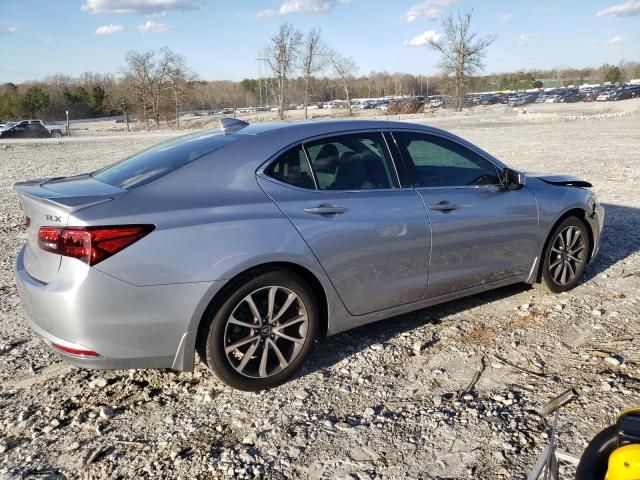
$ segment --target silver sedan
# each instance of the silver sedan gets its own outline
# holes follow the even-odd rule
[[[187,135],[151,148],[104,169],[80,176],[36,180],[15,184],[27,225],[27,240],[16,261],[16,278],[26,318],[34,331],[64,359],[87,368],[170,368],[181,371],[193,370],[196,351],[207,366],[227,384],[243,390],[259,390],[280,384],[301,366],[319,337],[468,295],[519,282],[539,285],[555,293],[573,288],[597,252],[605,213],[587,182],[566,176],[529,175],[513,170],[483,150],[447,132],[419,125],[381,121],[340,121],[255,124],[225,118],[221,129]]]

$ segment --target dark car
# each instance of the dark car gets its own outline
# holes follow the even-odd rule
[[[584,97],[585,97],[583,94],[579,93],[571,93],[562,97],[560,101],[562,103],[574,103],[578,102],[583,101]]]
[[[629,99],[633,98],[633,97],[632,93],[628,90],[623,90],[616,92],[615,96],[611,99],[616,101]]]
[[[501,100],[498,96],[494,95],[483,95],[480,99],[480,104],[483,105],[492,105],[497,103]]]
[[[57,138],[62,137],[62,129],[59,127],[48,127],[40,120],[24,120],[20,122],[0,128],[0,138],[50,138],[52,137]]]

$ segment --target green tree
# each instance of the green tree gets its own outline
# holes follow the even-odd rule
[[[258,80],[252,79],[244,79],[240,82],[240,87],[241,85],[242,89],[257,96],[259,95],[259,84]]]
[[[88,104],[91,108],[95,114],[99,114],[104,113],[105,108],[105,104],[106,94],[105,89],[100,85],[96,85],[92,87],[92,88],[90,93],[88,97]]]
[[[18,107],[18,90],[16,85],[12,83],[7,83],[4,87],[5,91],[0,97],[0,119],[5,119],[14,118],[19,116]]]
[[[616,83],[620,81],[621,77],[621,73],[620,69],[616,66],[610,65],[604,65],[603,69],[604,71],[604,82]]]
[[[39,86],[33,86],[28,88],[26,92],[18,98],[18,104],[19,110],[22,115],[33,118],[39,113],[43,112],[50,104],[50,98],[48,94],[43,91]]]

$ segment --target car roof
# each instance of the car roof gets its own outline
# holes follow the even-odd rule
[[[269,122],[250,124],[242,129],[238,129],[237,133],[248,135],[262,135],[270,133],[285,133],[294,135],[299,133],[308,134],[338,133],[348,131],[370,129],[409,129],[416,128],[434,131],[440,131],[437,129],[418,124],[404,122],[381,120],[351,120],[330,119],[326,120],[284,121]]]

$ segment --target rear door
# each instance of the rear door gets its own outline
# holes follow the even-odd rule
[[[295,146],[283,154],[259,174],[259,183],[266,193],[274,200],[305,240],[325,270],[349,312],[355,316],[421,300],[427,284],[430,243],[429,226],[421,197],[412,189],[400,189],[397,174],[382,132],[361,132],[323,138]]]
[[[432,234],[432,248],[428,288],[425,297],[433,297],[527,274],[537,253],[538,245],[538,213],[536,200],[528,189],[508,190],[501,185],[499,169],[490,161],[478,153],[451,139],[421,132],[396,131],[393,136],[408,169],[413,171],[417,191],[423,199],[431,222]]]

